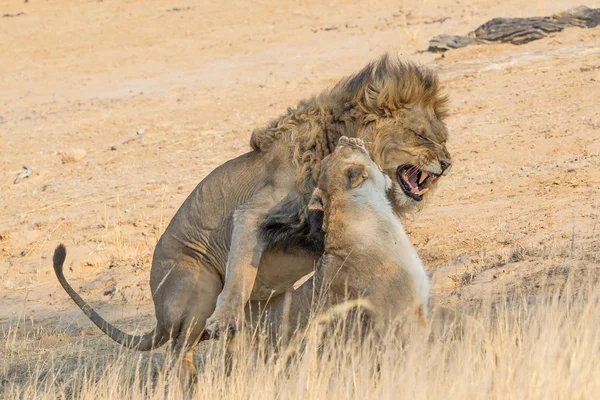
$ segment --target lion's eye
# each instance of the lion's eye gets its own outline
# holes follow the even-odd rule
[[[424,141],[428,142],[432,141],[430,139],[421,134],[417,134],[418,137]]]

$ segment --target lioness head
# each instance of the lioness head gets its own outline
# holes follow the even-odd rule
[[[309,221],[311,228],[327,230],[328,211],[331,211],[332,199],[343,202],[347,195],[367,196],[372,197],[378,195],[383,203],[389,204],[385,198],[386,193],[391,189],[392,185],[391,179],[377,166],[371,158],[362,140],[357,138],[350,138],[343,136],[339,141],[333,153],[324,159],[321,166],[321,173],[316,188],[313,192],[308,207],[310,212],[325,213],[321,227],[321,219],[314,221]]]

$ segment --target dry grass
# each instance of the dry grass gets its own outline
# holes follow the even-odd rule
[[[524,298],[514,297],[504,303],[483,305],[477,314],[478,326],[466,330],[464,338],[426,341],[424,336],[402,345],[393,335],[387,335],[377,347],[369,337],[362,342],[344,343],[335,336],[318,345],[314,334],[309,335],[305,345],[292,360],[255,361],[248,349],[241,349],[233,358],[231,373],[227,374],[223,356],[223,343],[217,342],[203,346],[195,397],[259,399],[272,398],[395,398],[425,399],[433,398],[598,398],[600,391],[600,285],[589,283],[572,284],[573,280],[568,277],[562,289],[540,296],[545,300],[531,304]],[[25,334],[21,326],[15,325],[3,337],[0,397],[31,399],[80,398],[179,398],[183,396],[177,377],[163,366],[170,364],[169,353],[163,350],[143,354],[120,349],[105,339],[95,339],[83,336],[70,341],[69,332],[46,332],[40,328]],[[265,349],[259,334],[255,339],[259,353]]]

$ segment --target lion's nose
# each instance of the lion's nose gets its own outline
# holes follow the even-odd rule
[[[440,160],[440,165],[442,172],[442,174],[445,174],[449,169],[451,165],[451,163],[445,160]]]

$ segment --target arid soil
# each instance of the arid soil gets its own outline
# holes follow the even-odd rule
[[[435,34],[465,34],[491,18],[548,15],[582,4],[574,1],[392,1],[348,2],[336,1],[247,2],[141,1],[5,1],[0,2],[0,305],[0,331],[20,320],[49,329],[68,328],[68,332],[101,335],[68,298],[54,277],[50,261],[55,246],[62,241],[68,248],[66,275],[81,294],[105,316],[122,327],[137,323],[153,326],[153,310],[148,283],[152,249],[174,213],[197,183],[219,164],[249,150],[249,133],[303,98],[317,93],[386,52],[436,68],[451,98],[451,115],[447,121],[454,166],[423,210],[408,217],[404,225],[432,275],[434,302],[466,310],[504,294],[519,293],[534,301],[543,286],[562,284],[568,275],[584,281],[599,275],[600,259],[600,29],[573,28],[527,45],[490,45],[470,47],[442,54],[420,53]],[[12,184],[24,164],[34,172],[17,184]],[[600,8],[600,2],[593,0],[584,5]]]

